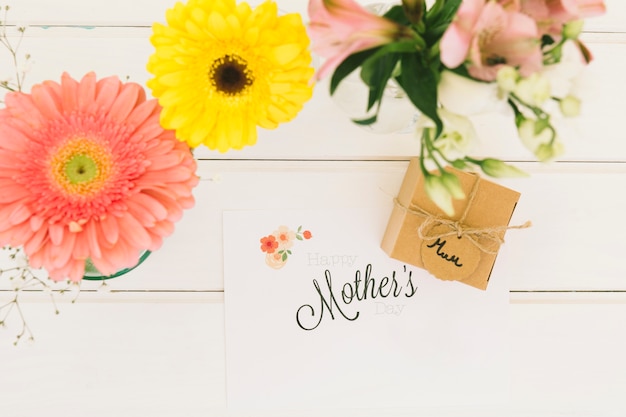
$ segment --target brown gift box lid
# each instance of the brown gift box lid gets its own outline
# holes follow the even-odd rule
[[[424,180],[418,158],[413,158],[410,162],[392,212],[381,244],[382,248],[390,257],[427,270],[437,277],[444,280],[456,280],[480,289],[485,290],[487,286],[500,244],[498,240],[503,238],[513,212],[520,196],[517,192],[481,178],[476,174],[468,173],[451,168],[446,169],[458,176],[466,198],[461,200],[453,200],[454,216],[450,217],[431,201],[424,190]],[[463,217],[461,224],[454,224]],[[459,225],[461,230],[459,238]]]

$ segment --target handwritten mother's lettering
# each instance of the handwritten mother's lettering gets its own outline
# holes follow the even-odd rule
[[[361,271],[357,270],[353,281],[344,283],[339,294],[333,286],[331,273],[328,269],[324,272],[326,285],[322,288],[317,280],[313,279],[313,285],[319,298],[319,304],[316,308],[310,304],[305,304],[299,307],[296,313],[296,319],[298,326],[304,330],[315,330],[326,316],[334,320],[336,315],[352,322],[359,317],[360,311],[348,312],[347,306],[354,301],[359,302],[370,299],[393,297],[411,297],[418,291],[412,280],[412,271],[408,271],[408,278],[405,285],[400,285],[396,277],[396,271],[392,272],[391,279],[386,276],[379,279],[372,278],[372,265],[368,263],[362,278]],[[403,272],[407,273],[407,269],[405,265]]]

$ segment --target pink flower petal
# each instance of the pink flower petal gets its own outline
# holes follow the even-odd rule
[[[63,108],[66,112],[70,113],[76,109],[78,105],[77,99],[78,93],[78,88],[79,84],[77,81],[70,77],[68,73],[62,73],[62,83],[63,87],[62,92]]]
[[[87,111],[89,107],[92,107],[95,100],[96,86],[96,77],[95,73],[91,72],[85,75],[80,82],[78,88],[78,107],[80,110]]]
[[[121,229],[125,232],[122,236],[128,243],[134,247],[141,248],[149,247],[151,243],[150,237],[141,223],[129,213],[119,218],[118,222]]]
[[[113,245],[118,242],[119,236],[120,231],[118,225],[118,220],[112,215],[108,215],[103,218],[100,222],[100,230],[104,239],[111,245],[106,245],[109,246]]]
[[[126,84],[122,89],[112,106],[109,115],[113,120],[122,121],[127,118],[135,107],[139,96],[140,88],[138,84]]]
[[[142,103],[133,109],[132,113],[128,116],[127,120],[127,124],[138,127],[145,123],[149,117],[154,115],[158,108],[158,103],[154,100],[149,100]],[[158,113],[156,116],[158,117]]]

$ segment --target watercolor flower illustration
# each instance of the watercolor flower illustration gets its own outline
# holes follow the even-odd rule
[[[277,249],[279,244],[274,235],[271,235],[261,238],[261,250],[269,254],[273,254]]]
[[[295,232],[288,227],[281,224],[273,233],[263,237],[260,240],[260,250],[266,254],[265,260],[267,265],[275,269],[280,269],[285,265],[292,253],[291,249],[296,241],[308,240],[313,237],[311,230],[304,230],[300,225]]]
[[[192,147],[203,145],[222,152],[255,144],[257,139],[257,127],[272,129],[294,118],[313,94],[311,80],[314,74],[309,46],[310,42],[300,15],[295,13],[279,15],[276,3],[267,0],[254,9],[244,2],[237,4],[235,0],[190,0],[184,4],[180,2],[166,12],[167,24],[154,23],[151,41],[156,50],[149,59],[147,70],[155,76],[146,83],[164,109],[161,115],[161,123],[165,128],[175,130],[178,138],[185,141]]]
[[[0,244],[23,248],[31,268],[45,268],[52,280],[81,281],[87,258],[106,276],[120,269],[135,266],[143,250],[154,251],[160,247],[164,238],[174,232],[174,223],[180,219],[184,210],[194,206],[193,188],[198,182],[195,162],[188,146],[176,139],[173,131],[165,130],[159,125],[160,107],[155,99],[147,99],[144,89],[137,83],[123,83],[116,77],[108,77],[97,80],[93,72],[78,80],[65,73],[60,82],[48,81],[33,86],[30,93],[10,92],[5,97],[6,108],[0,109],[0,181],[3,191],[0,201]]]

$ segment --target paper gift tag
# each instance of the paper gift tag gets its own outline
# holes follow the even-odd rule
[[[476,270],[481,258],[481,250],[466,236],[448,235],[452,230],[451,226],[443,225],[432,227],[426,234],[426,236],[435,236],[424,240],[421,245],[421,257],[425,268],[435,276],[440,279],[445,280],[456,280],[461,281],[469,277]]]

